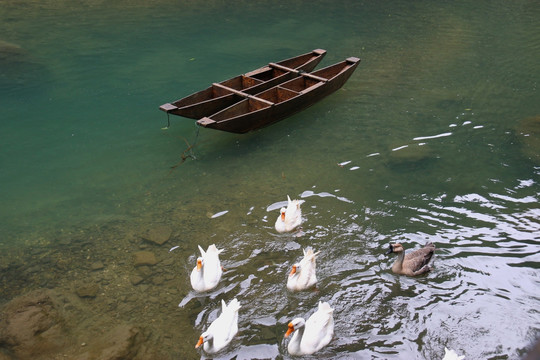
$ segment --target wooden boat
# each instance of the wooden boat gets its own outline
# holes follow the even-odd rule
[[[278,62],[277,64],[282,66],[282,68],[278,67],[264,66],[260,68],[213,85],[204,90],[195,93],[174,102],[161,105],[160,110],[172,114],[195,119],[199,119],[217,112],[245,98],[228,89],[239,91],[248,94],[255,94],[298,76],[300,71],[310,72],[314,69],[326,54],[326,50],[320,49],[316,49],[308,53],[304,54]]]
[[[200,125],[209,128],[235,133],[246,133],[267,126],[283,119],[314,104],[342,87],[358,66],[360,59],[355,57],[351,57],[343,61],[311,73],[300,73],[298,77],[256,94],[252,95],[232,89],[228,90],[245,98],[229,107],[210,116],[201,119],[196,122]],[[280,64],[270,64],[270,67],[285,70]]]

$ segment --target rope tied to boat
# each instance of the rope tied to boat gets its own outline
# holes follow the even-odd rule
[[[162,127],[161,130],[168,130],[170,127],[170,115],[168,111],[167,114],[167,125],[166,127]]]
[[[198,139],[201,126],[196,123],[195,122],[197,129],[194,141],[193,140],[193,145],[192,145],[187,149],[184,152],[188,150],[189,150],[189,154],[188,156],[195,160],[197,159],[194,153],[193,154],[193,149],[197,144]]]
[[[197,160],[197,158],[193,151],[193,149],[197,144],[198,139],[199,135],[200,127],[197,123],[197,130],[194,141],[190,146],[190,144],[187,140],[187,139],[183,138],[186,143],[188,147],[182,152],[181,156],[181,160],[175,165],[171,166],[171,170],[170,170],[169,174],[176,168],[187,160],[187,158],[192,158],[193,160]]]

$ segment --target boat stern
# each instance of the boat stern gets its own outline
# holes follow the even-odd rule
[[[159,109],[163,111],[168,113],[173,110],[177,109],[178,108],[174,105],[170,103],[166,103],[166,104],[161,105]]]
[[[212,124],[216,123],[216,121],[211,119],[212,118],[207,117],[203,117],[197,121],[197,124],[202,126],[206,127]]]

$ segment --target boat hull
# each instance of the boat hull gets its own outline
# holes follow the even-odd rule
[[[247,73],[221,82],[217,84],[249,94],[255,94],[292,79],[300,75],[298,71],[305,72],[310,72],[317,66],[326,54],[326,50],[320,49],[316,49],[310,52],[278,62],[281,65],[297,71],[286,71],[268,66],[264,66],[260,68]],[[160,106],[160,110],[164,111],[171,114],[194,119],[199,119],[211,115],[240,101],[245,98],[212,84],[213,85],[205,89],[173,102],[164,104]]]
[[[229,107],[208,117],[200,119],[197,123],[202,126],[213,129],[235,133],[247,133],[271,125],[311,106],[341,88],[347,81],[360,63],[360,59],[352,57],[344,61],[314,72],[310,74],[305,74],[298,78],[290,80],[265,91],[244,99]]]

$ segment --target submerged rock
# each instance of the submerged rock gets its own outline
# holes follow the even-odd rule
[[[161,245],[168,241],[172,233],[172,229],[169,227],[164,225],[160,225],[150,229],[144,237],[145,240],[152,242],[156,244]]]
[[[386,161],[387,165],[392,168],[398,170],[410,170],[425,166],[431,160],[435,158],[432,149],[426,144],[409,144],[396,147],[391,150]]]
[[[25,53],[21,46],[16,44],[5,41],[0,39],[0,61],[3,62],[12,61],[16,61],[25,55]]]
[[[158,262],[153,252],[147,251],[140,251],[133,254],[133,258],[134,264],[135,267],[147,265],[154,265]]]
[[[107,360],[134,359],[136,357],[141,344],[145,339],[140,329],[132,325],[123,324],[117,326],[101,337],[85,345],[88,350],[76,358],[80,360],[86,359]]]
[[[104,268],[104,266],[103,262],[99,261],[92,263],[91,266],[91,270],[100,270]]]
[[[390,160],[397,162],[416,162],[428,159],[432,156],[432,152],[429,146],[425,144],[424,145],[414,144],[408,144],[410,145],[405,145],[394,148],[390,153]]]
[[[128,323],[118,323],[100,314],[96,314],[95,318],[88,320],[89,309],[85,308],[84,304],[68,293],[64,294],[53,290],[37,290],[12,300],[0,309],[0,359],[55,359],[66,358],[78,360],[108,360],[164,358],[157,349],[149,348],[147,342],[147,337],[144,333],[142,328]],[[103,334],[103,328],[108,330]]]
[[[522,145],[522,150],[525,155],[526,156],[537,164],[540,164],[540,115],[538,116],[526,118],[519,123],[517,129],[518,134]]]
[[[8,94],[12,91],[26,87],[31,84],[35,86],[40,84],[48,73],[47,69],[25,50],[22,46],[0,39],[0,90],[7,90]]]
[[[96,284],[85,284],[76,288],[76,294],[81,298],[92,298],[96,297],[98,292],[99,292],[99,286]]]
[[[54,353],[62,349],[66,344],[66,332],[62,325],[63,320],[59,312],[59,307],[49,290],[39,290],[20,297],[13,300],[4,307],[0,313],[0,351],[7,350],[6,352],[13,354],[15,358],[28,359],[37,357],[41,358],[48,353]]]
[[[133,285],[137,285],[141,283],[144,279],[144,278],[138,275],[133,275],[131,276],[130,277],[130,281]]]

